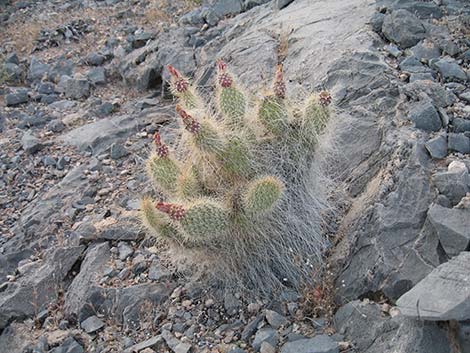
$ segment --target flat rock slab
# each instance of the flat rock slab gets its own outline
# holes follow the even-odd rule
[[[434,270],[426,277],[397,301],[398,306],[403,315],[410,317],[433,321],[441,321],[454,320],[461,321],[470,319],[470,252],[462,252],[460,255],[441,265]]]
[[[285,343],[281,350],[281,353],[338,353],[339,351],[338,343],[337,343],[327,335],[320,335],[314,337],[310,339],[302,339],[291,342]]]

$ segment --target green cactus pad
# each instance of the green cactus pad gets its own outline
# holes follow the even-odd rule
[[[274,96],[268,96],[263,99],[259,107],[258,116],[259,120],[268,131],[278,136],[283,135],[286,133],[288,125],[288,111],[284,99]]]
[[[304,116],[304,127],[308,131],[317,135],[323,132],[328,122],[329,118],[329,113],[328,108],[320,105],[316,97],[317,96],[312,96],[307,99]]]
[[[229,219],[227,210],[215,201],[205,200],[200,200],[187,208],[185,215],[180,222],[183,229],[190,241],[202,241],[213,237],[222,236],[228,231]]]
[[[222,114],[226,120],[229,126],[238,126],[242,125],[245,116],[246,108],[246,99],[244,94],[235,87],[227,87],[225,88],[221,88],[219,99],[219,107]]]
[[[181,174],[178,181],[178,189],[179,193],[183,198],[192,199],[201,195],[202,195],[203,191],[199,181],[197,177],[197,172],[196,168],[192,167],[186,171]]]
[[[148,199],[143,199],[140,206],[141,210],[141,215],[143,222],[152,233],[158,237],[164,239],[168,239],[181,240],[182,238],[181,234],[176,227],[172,224],[170,219],[164,213],[158,212],[152,202]]]
[[[284,188],[282,182],[276,178],[271,176],[267,176],[258,179],[251,182],[244,196],[244,202],[243,202],[245,213],[252,216],[266,213],[272,209],[281,196]]]
[[[178,95],[176,96],[180,99],[181,103],[186,109],[191,110],[203,108],[200,106],[202,105],[201,100],[197,94],[191,89],[188,90],[188,91],[176,94]]]
[[[252,170],[251,166],[251,162],[252,158],[251,151],[247,143],[241,138],[233,137],[229,139],[223,152],[221,158],[223,165],[224,170],[233,175],[237,176],[248,177]]]
[[[224,140],[219,132],[213,124],[208,121],[202,121],[200,125],[199,131],[194,135],[194,141],[197,147],[201,149],[202,151],[216,154],[221,152],[224,147]]]
[[[147,164],[147,168],[149,176],[151,177],[157,187],[161,189],[161,191],[168,192],[172,192],[176,190],[178,177],[180,173],[179,169],[175,161],[168,157],[159,157],[156,155],[152,155]]]

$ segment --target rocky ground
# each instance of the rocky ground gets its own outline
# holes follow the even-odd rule
[[[406,352],[433,353],[470,352],[470,6],[467,0],[416,1],[412,0],[219,0],[210,2],[149,0],[66,1],[0,0],[0,249],[0,352],[175,352],[260,352],[265,353]],[[140,197],[151,192],[142,165],[151,148],[152,135],[158,128],[169,137],[175,123],[173,100],[168,93],[166,65],[170,63],[188,75],[196,75],[201,85],[210,89],[215,57],[225,58],[252,91],[271,78],[283,43],[288,44],[283,57],[289,90],[297,94],[319,88],[331,90],[335,109],[334,137],[339,152],[330,172],[345,191],[332,241],[323,283],[302,293],[283,291],[276,300],[246,299],[238,293],[222,294],[188,281],[170,267],[135,219]]]

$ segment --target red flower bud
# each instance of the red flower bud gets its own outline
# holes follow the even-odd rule
[[[183,206],[169,203],[166,203],[161,201],[156,203],[155,207],[160,211],[169,215],[169,216],[172,220],[179,221],[184,218],[186,212]]]
[[[188,113],[179,105],[177,105],[176,108],[177,113],[181,116],[182,119],[186,129],[190,132],[194,134],[198,132],[200,128],[200,126],[199,122]]]
[[[156,147],[156,152],[158,156],[162,158],[167,157],[169,153],[169,149],[168,146],[161,141],[161,137],[159,133],[157,131],[154,136],[154,140]]]

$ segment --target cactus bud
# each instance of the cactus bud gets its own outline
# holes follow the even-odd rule
[[[169,203],[166,203],[161,201],[156,203],[155,207],[160,211],[167,214],[172,220],[179,221],[183,219],[186,213],[186,212],[183,206]]]
[[[255,216],[266,213],[272,209],[281,196],[284,188],[282,182],[276,178],[271,176],[267,176],[258,179],[251,182],[245,194],[243,202],[245,213],[251,216]]]
[[[236,87],[232,76],[226,72],[227,64],[222,60],[217,61],[218,73],[218,82],[220,87],[218,95],[218,103],[221,112],[229,125],[238,127],[242,125],[246,109],[246,99],[244,94]]]
[[[189,85],[189,81],[181,75],[182,74],[171,65],[168,65],[167,68],[171,75],[171,83],[175,91],[179,93],[183,93],[188,91]]]
[[[273,85],[274,94],[279,98],[284,99],[286,96],[286,87],[283,76],[283,67],[280,63],[277,67],[274,84]]]
[[[177,113],[181,116],[182,119],[186,129],[187,130],[193,134],[194,134],[198,133],[200,129],[200,125],[199,122],[188,113],[179,105],[177,105],[176,108]]]
[[[165,215],[161,213],[157,212],[151,200],[147,199],[142,199],[140,207],[141,211],[141,215],[143,222],[152,233],[157,236],[163,239],[174,239],[180,241],[182,240],[182,236],[180,232],[171,224],[171,220]]]
[[[168,156],[169,152],[169,150],[168,146],[161,141],[161,136],[158,131],[154,135],[154,140],[156,147],[156,152],[159,157],[163,158]]]
[[[321,106],[325,107],[331,104],[332,98],[329,92],[325,91],[321,91],[319,95],[319,101]]]

